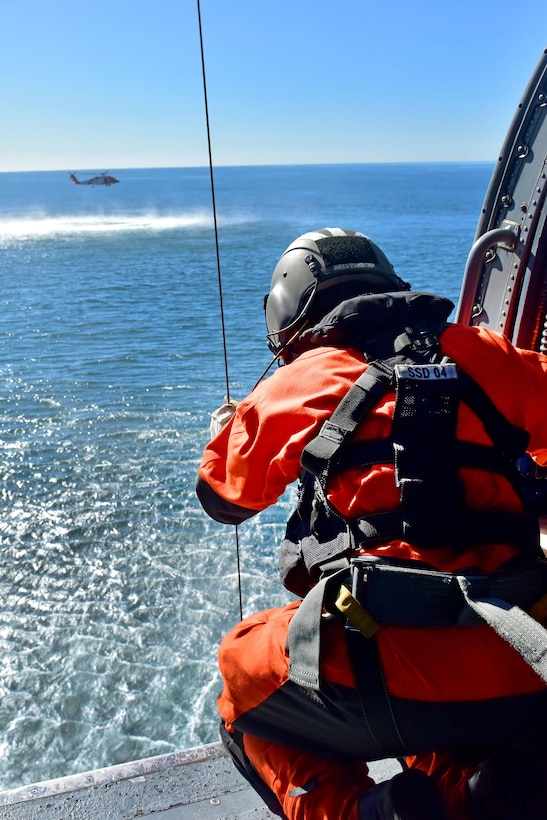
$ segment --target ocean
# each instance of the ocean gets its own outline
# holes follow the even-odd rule
[[[386,252],[400,275],[417,289],[437,292],[457,302],[465,265],[494,163],[245,167],[215,168],[219,261],[217,265],[209,169],[201,168],[109,170],[121,183],[108,188],[72,185],[67,172],[0,173],[0,373],[1,576],[0,581],[0,788],[4,789],[217,741],[216,697],[221,687],[215,653],[221,637],[239,618],[239,590],[245,614],[289,601],[277,576],[277,551],[296,493],[292,486],[275,506],[235,529],[208,520],[194,493],[195,473],[208,436],[209,414],[229,395],[239,399],[249,392],[271,359],[265,341],[263,301],[275,263],[287,245],[303,231],[332,225],[364,231]]]

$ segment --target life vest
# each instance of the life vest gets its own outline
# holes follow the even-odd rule
[[[528,445],[529,433],[509,423],[479,386],[452,361],[441,355],[438,340],[453,306],[449,300],[427,293],[402,292],[361,296],[343,303],[304,336],[303,345],[337,345],[362,349],[369,364],[312,441],[304,449],[301,459],[302,469],[297,509],[289,520],[280,555],[280,573],[285,586],[298,595],[305,595],[315,581],[348,563],[348,555],[390,541],[403,540],[422,550],[442,546],[462,552],[472,543],[510,543],[524,551],[539,551],[537,517],[524,511],[472,510],[467,506],[460,471],[468,467],[499,474],[509,481],[520,498],[520,478],[516,465]],[[345,518],[327,499],[327,486],[332,477],[356,468],[367,469],[376,464],[392,464],[400,501],[396,509],[352,519]],[[365,415],[373,409],[387,392],[396,392],[391,434],[386,438],[354,442],[354,434]],[[463,400],[480,420],[493,444],[485,445],[457,440],[456,427],[459,405]]]

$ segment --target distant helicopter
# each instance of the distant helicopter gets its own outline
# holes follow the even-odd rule
[[[116,178],[107,174],[105,171],[104,173],[83,181],[77,179],[74,173],[70,174],[70,177],[73,183],[73,184],[84,185],[89,185],[93,186],[100,185],[110,186],[119,182]]]

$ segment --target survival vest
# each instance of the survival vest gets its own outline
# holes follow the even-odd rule
[[[520,497],[520,482],[516,463],[526,450],[529,434],[506,420],[483,390],[453,362],[439,354],[439,336],[454,305],[448,300],[428,293],[404,292],[361,296],[342,303],[302,338],[306,348],[328,344],[362,349],[369,363],[367,369],[349,390],[314,439],[304,448],[297,509],[289,520],[280,555],[280,574],[286,587],[302,597],[323,574],[329,574],[347,564],[350,552],[399,539],[422,549],[444,547],[463,551],[472,543],[510,543],[526,551],[539,551],[538,517],[524,512],[468,509],[460,469],[474,468],[500,474],[509,481]],[[347,520],[327,500],[327,484],[333,476],[355,468],[367,469],[375,464],[393,464],[400,503],[396,509]],[[388,391],[396,392],[391,434],[388,438],[354,442],[353,435],[365,415],[373,409]],[[466,403],[482,423],[492,443],[485,445],[458,440],[455,436],[459,402]]]

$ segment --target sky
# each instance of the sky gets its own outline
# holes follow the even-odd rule
[[[504,0],[330,0],[200,0],[204,61],[213,165],[451,161],[495,161],[520,99],[547,42],[547,1],[531,0],[519,6]],[[208,165],[209,157],[197,0],[92,0],[6,0],[0,11],[0,104],[3,124],[0,130],[0,171],[48,170],[101,171],[137,167],[183,167]]]

